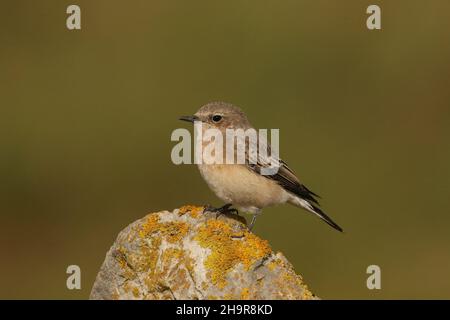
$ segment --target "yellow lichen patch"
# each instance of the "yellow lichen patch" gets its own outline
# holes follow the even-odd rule
[[[190,216],[193,218],[198,218],[200,214],[204,211],[204,207],[197,207],[193,208],[190,212]]]
[[[139,231],[139,237],[144,238],[158,229],[159,225],[159,216],[155,214],[151,214],[147,216],[147,218],[146,222],[141,225],[141,229]]]
[[[141,257],[146,257],[145,261],[141,261],[138,265],[140,270],[145,270],[148,272],[144,281],[150,291],[157,291],[162,293],[168,286],[164,283],[160,283],[161,279],[165,279],[168,273],[172,270],[175,263],[175,270],[180,263],[185,263],[184,255],[182,250],[175,248],[167,248],[161,252],[161,245],[163,240],[169,243],[175,243],[181,241],[189,231],[189,225],[184,222],[176,222],[170,221],[162,223],[158,215],[153,214],[148,216],[146,221],[142,224],[139,233],[139,237],[149,239],[150,241],[141,246]],[[179,271],[180,276],[186,278],[184,269]],[[190,265],[187,261],[185,264]]]
[[[163,281],[160,279],[166,279],[170,278],[174,280],[171,286],[171,290],[176,291],[179,289],[187,289],[190,285],[187,271],[191,262],[184,256],[183,250],[176,248],[167,248],[160,253],[155,264],[154,268],[147,270],[149,271],[145,279],[145,284],[150,291],[155,291],[162,292],[168,289],[168,285],[165,280]]]
[[[184,256],[184,258],[183,262],[187,270],[190,274],[193,274],[194,272],[194,261],[191,257],[187,256]]]
[[[144,282],[147,287],[147,289],[151,292],[157,291],[158,286],[158,282],[156,278],[154,273],[150,273],[144,280]]]
[[[201,226],[195,239],[203,247],[211,249],[211,253],[205,261],[205,266],[210,273],[212,283],[217,285],[221,288],[225,287],[227,283],[225,279],[228,272],[232,270],[237,264],[242,263],[247,270],[257,261],[271,254],[272,251],[267,241],[261,239],[248,231],[242,231],[239,238],[235,238],[236,234],[230,225],[220,220],[211,219],[207,221],[205,225]]]
[[[130,279],[128,280],[134,279],[136,275],[133,270],[130,266],[128,259],[129,259],[127,253],[126,249],[122,246],[120,246],[114,255],[115,259],[118,263],[123,272],[122,275],[125,279]]]
[[[249,299],[250,291],[249,293],[249,288],[243,288],[241,292],[241,295],[240,299],[243,300],[247,300]]]
[[[187,233],[189,229],[189,225],[187,223],[183,222],[168,222],[160,225],[160,230],[165,237],[168,242],[173,243],[180,242]]]
[[[126,255],[126,251],[124,247],[122,246],[120,246],[117,250],[116,260],[117,260],[121,268],[124,269],[127,267]]]
[[[200,206],[186,205],[179,209],[178,214],[181,216],[188,212],[189,212],[191,217],[196,218],[203,212],[204,208],[205,207]]]
[[[131,291],[133,287],[129,282],[125,282],[123,286],[123,289],[125,293],[127,293]]]
[[[183,256],[183,252],[181,249],[175,248],[166,248],[160,258],[160,263],[164,265],[167,264],[171,263],[174,260],[180,262]]]
[[[300,276],[296,274],[292,271],[293,272],[285,272],[285,273],[282,278],[287,284],[292,285],[296,285],[302,288],[303,289],[301,298],[304,300],[309,300],[313,298],[314,296],[311,292],[306,284],[305,284]]]
[[[243,263],[247,270],[258,260],[267,256],[271,254],[272,251],[268,242],[268,241],[261,239],[252,233],[246,231],[244,236],[245,240],[245,244],[241,245],[240,250],[240,259]]]
[[[190,283],[188,280],[188,275],[186,271],[186,269],[180,268],[178,268],[173,276],[173,285],[170,290],[177,291],[180,289],[182,290],[186,290],[190,287]]]
[[[223,300],[235,300],[234,296],[232,295],[234,294],[228,293],[223,296]]]
[[[275,261],[270,261],[267,266],[268,267],[270,271],[274,271],[277,265]]]
[[[135,286],[132,290],[133,295],[136,299],[137,298],[140,296],[140,292],[138,288],[136,287]]]
[[[147,286],[150,290],[157,290],[162,285],[158,282],[169,270],[173,260],[177,263],[181,258],[183,254],[181,250],[173,248],[169,248],[160,253],[160,250],[163,239],[164,240],[170,243],[175,243],[180,241],[185,236],[189,229],[189,225],[184,222],[161,222],[159,216],[156,214],[150,214],[142,225],[139,231],[139,236],[142,238],[148,238],[150,242],[143,244],[141,250],[140,260],[135,264],[138,270],[147,271],[148,273],[145,282]],[[154,234],[157,236],[152,236]]]
[[[314,295],[308,288],[305,284],[305,289],[303,293],[302,298],[305,300],[310,300],[314,299],[315,296]]]
[[[116,291],[112,293],[112,300],[119,300],[120,297],[120,293]]]
[[[271,264],[275,267],[279,266],[282,271],[279,276],[280,285],[291,288],[290,291],[295,292],[294,288],[298,287],[302,288],[301,295],[296,299],[309,300],[314,299],[314,294],[310,291],[308,287],[303,281],[302,277],[296,274],[292,266],[284,260],[277,258],[269,263],[269,269]]]
[[[179,241],[185,236],[189,229],[189,225],[184,222],[167,222],[161,223],[158,215],[150,214],[147,219],[142,225],[139,231],[139,237],[143,238],[147,237],[155,232],[160,232],[163,237],[170,243],[174,243]]]
[[[151,271],[155,270],[158,260],[159,256],[159,252],[158,248],[159,248],[162,242],[161,238],[153,238],[150,246],[144,244],[141,248],[141,253],[139,254],[131,255],[130,258],[132,259],[134,268],[138,271],[145,271],[149,270]]]

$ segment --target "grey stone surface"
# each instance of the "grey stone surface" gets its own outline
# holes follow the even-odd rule
[[[282,253],[274,253],[267,241],[261,239],[249,231],[242,217],[234,215],[222,215],[217,218],[215,213],[204,211],[203,207],[185,206],[176,210],[152,213],[141,219],[136,221],[121,231],[116,240],[108,252],[91,291],[90,299],[316,299]]]

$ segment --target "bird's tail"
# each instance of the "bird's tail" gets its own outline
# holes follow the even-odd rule
[[[303,208],[319,217],[329,225],[335,229],[343,233],[343,229],[336,223],[325,213],[318,207],[305,200],[295,196],[291,198],[289,202],[295,206]]]

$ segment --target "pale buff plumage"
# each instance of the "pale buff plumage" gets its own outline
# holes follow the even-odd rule
[[[270,206],[287,202],[293,197],[274,181],[268,179],[249,170],[245,165],[233,164],[202,164],[198,165],[200,173],[209,186],[220,199],[227,203],[231,203],[239,209],[245,212],[255,214],[259,213],[260,209]]]

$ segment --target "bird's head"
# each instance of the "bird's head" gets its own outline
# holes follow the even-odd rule
[[[205,128],[215,128],[221,130],[230,129],[234,128],[235,129],[247,129],[250,125],[249,121],[243,111],[239,108],[231,104],[223,102],[212,102],[203,106],[192,116],[186,116],[180,117],[180,120],[186,121],[190,122],[201,121]]]

